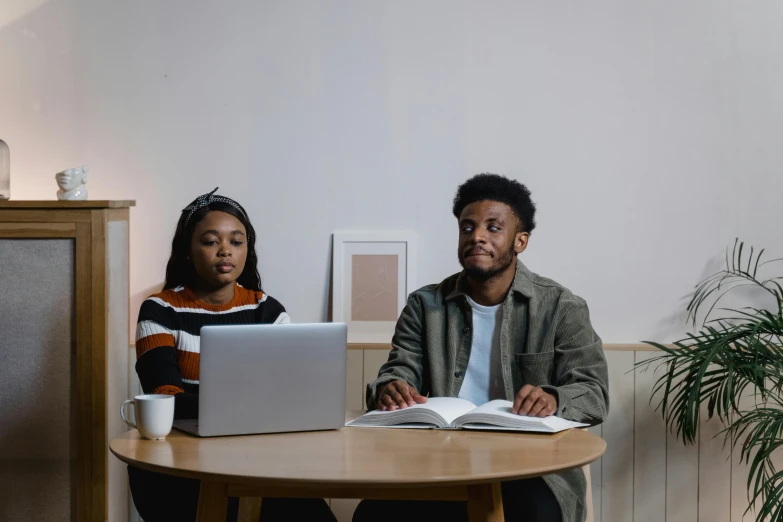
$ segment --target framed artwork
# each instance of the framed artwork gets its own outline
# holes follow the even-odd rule
[[[409,293],[415,290],[415,235],[411,232],[335,232],[333,236],[332,321],[348,323],[348,343],[390,343],[398,317],[406,303]]]

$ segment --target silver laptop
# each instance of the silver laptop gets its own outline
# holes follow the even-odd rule
[[[201,437],[337,429],[344,426],[347,327],[343,322],[310,324],[205,326],[201,328],[198,419],[174,421],[175,428]]]

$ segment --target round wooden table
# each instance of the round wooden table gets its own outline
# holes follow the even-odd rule
[[[228,497],[240,497],[240,520],[258,521],[262,497],[313,497],[467,501],[470,522],[504,521],[499,483],[503,481],[533,477],[582,466],[599,458],[606,448],[605,440],[584,430],[570,430],[552,435],[497,432],[361,428],[352,427],[333,431],[309,432],[214,438],[196,438],[175,430],[163,441],[143,440],[135,429],[112,440],[110,446],[112,453],[127,464],[162,473],[202,480],[197,522],[224,521]]]

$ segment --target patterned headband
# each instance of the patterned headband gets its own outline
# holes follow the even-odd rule
[[[213,203],[222,203],[230,205],[239,211],[246,221],[249,221],[243,208],[238,203],[231,199],[215,194],[219,187],[217,187],[209,193],[200,196],[181,212],[188,212],[183,228],[186,228],[189,221],[195,212]]]

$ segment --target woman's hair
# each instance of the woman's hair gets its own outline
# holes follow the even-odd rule
[[[227,213],[237,218],[245,227],[247,234],[247,246],[248,250],[245,266],[237,281],[241,286],[250,290],[261,291],[261,281],[257,266],[258,260],[255,247],[256,233],[243,207],[233,200],[214,194],[216,189],[210,193],[199,197],[183,210],[177,225],[172,244],[171,254],[167,264],[164,290],[182,286],[193,288],[197,275],[190,256],[192,236],[196,226],[209,212],[218,211]]]

